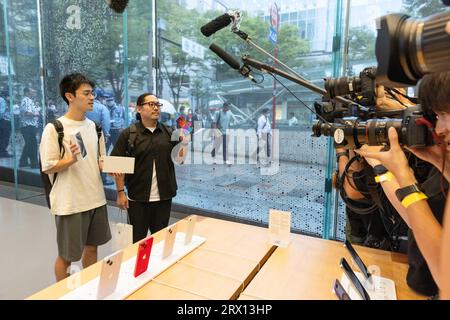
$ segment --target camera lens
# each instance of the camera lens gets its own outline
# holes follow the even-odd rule
[[[352,93],[361,91],[361,79],[358,77],[341,77],[339,78],[326,78],[324,84],[326,90],[330,98],[335,98],[336,96],[340,96],[347,95]]]
[[[450,36],[445,32],[445,27],[450,18],[450,10],[442,13],[436,14],[423,19],[414,19],[406,15],[394,14],[381,17],[377,22],[378,35],[376,42],[376,53],[378,64],[377,80],[382,84],[391,86],[395,86],[404,84],[415,85],[420,78],[429,73],[441,72],[450,70],[450,59],[448,59],[448,53],[450,50]]]
[[[319,137],[322,135],[327,136],[331,136],[332,134],[333,129],[331,125],[328,123],[323,123],[322,121],[318,120],[312,125],[313,136],[318,137]]]
[[[355,129],[356,131],[357,141],[359,145],[367,144],[372,146],[381,145],[386,143],[389,144],[388,131],[390,127],[394,127],[399,133],[402,125],[402,119],[369,119],[371,120],[359,122]]]

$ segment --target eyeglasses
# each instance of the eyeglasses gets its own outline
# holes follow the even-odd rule
[[[142,103],[141,106],[143,107],[147,105],[150,107],[155,108],[155,107],[159,109],[162,105],[162,103],[156,102],[144,102],[146,103]]]

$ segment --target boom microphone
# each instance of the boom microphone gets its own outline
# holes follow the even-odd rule
[[[218,17],[201,27],[201,32],[204,36],[208,37],[220,30],[226,27],[231,23],[233,23],[232,27],[232,31],[239,28],[241,18],[241,14],[239,10],[231,10],[226,13]]]
[[[232,20],[231,16],[227,13],[224,14],[218,17],[201,27],[201,32],[204,36],[208,37],[215,33],[216,32],[228,26],[232,21]]]
[[[114,12],[118,13],[122,13],[124,12],[129,1],[130,0],[108,0],[108,5]]]
[[[250,73],[251,73],[251,71],[250,67],[245,64],[241,67],[240,64],[236,58],[226,52],[221,48],[215,44],[213,43],[212,43],[209,48],[218,56],[229,65],[232,69],[236,70],[243,76],[249,79],[253,82],[258,84],[258,83]]]
[[[209,48],[212,51],[224,61],[233,69],[235,70],[239,70],[240,66],[240,63],[231,55],[226,52],[220,47],[213,43],[212,43]]]

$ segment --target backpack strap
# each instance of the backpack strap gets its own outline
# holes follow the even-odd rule
[[[58,136],[58,140],[60,159],[61,159],[64,157],[65,153],[65,149],[63,145],[64,132],[64,128],[62,123],[58,120],[55,120],[50,123],[54,126]],[[55,183],[57,176],[58,173],[57,172],[53,174],[53,178],[52,185]],[[49,200],[48,203],[50,203]]]
[[[134,156],[134,152],[135,144],[137,137],[137,128],[135,123],[133,123],[129,128],[130,131],[129,132],[128,144],[126,154],[127,152],[127,156],[131,157]]]
[[[98,143],[98,157],[100,157],[100,140],[102,133],[102,129],[101,125],[97,124],[99,123],[93,122],[95,123],[96,133],[97,131]]]
[[[97,135],[99,140],[101,137],[102,133],[102,129],[101,125],[97,124],[99,123],[94,122],[95,124]]]
[[[64,129],[64,128],[62,124],[59,120],[55,120],[51,122],[55,129],[58,135],[58,142],[60,154],[60,158],[63,158],[65,153],[65,148],[63,147]]]

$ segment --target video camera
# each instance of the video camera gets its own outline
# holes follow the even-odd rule
[[[329,97],[332,99],[338,96],[350,96],[352,100],[361,105],[366,106],[374,106],[376,102],[376,84],[375,79],[377,71],[376,67],[367,67],[361,71],[359,76],[351,77],[342,77],[334,79],[332,78],[326,78],[324,84],[325,89]]]
[[[321,135],[334,137],[335,147],[342,147],[348,149],[358,148],[365,144],[374,145],[381,145],[389,142],[388,133],[389,128],[393,127],[397,130],[399,137],[399,144],[411,147],[423,147],[433,145],[433,139],[432,126],[430,122],[426,117],[420,105],[416,105],[402,110],[384,113],[378,113],[376,118],[365,120],[355,117],[343,118],[334,123],[330,123],[319,120],[312,126],[313,136],[320,137]]]
[[[415,85],[425,74],[450,71],[450,36],[445,30],[447,24],[450,20],[450,11],[447,11],[430,16],[423,19],[415,19],[403,14],[390,14],[377,19],[377,25],[376,54],[378,65],[376,77],[379,84],[393,87],[408,86]],[[444,4],[450,5],[450,1],[443,1]]]
[[[376,55],[378,64],[377,68],[370,67],[363,70],[358,77],[343,77],[335,79],[325,78],[325,88],[330,99],[340,96],[348,96],[356,105],[343,106],[331,100],[316,102],[314,106],[321,119],[312,126],[313,136],[333,136],[336,145],[348,148],[357,148],[366,143],[370,145],[380,145],[388,142],[388,127],[394,127],[398,131],[400,144],[410,147],[423,147],[433,145],[433,125],[436,119],[434,114],[424,112],[420,105],[397,111],[388,114],[375,111],[376,97],[376,84],[394,87],[402,87],[414,85],[427,73],[450,71],[450,36],[445,30],[446,26],[450,21],[450,10],[421,19],[415,19],[403,14],[390,14],[377,19]],[[450,1],[443,1],[448,6]]]

